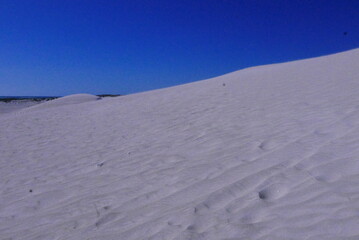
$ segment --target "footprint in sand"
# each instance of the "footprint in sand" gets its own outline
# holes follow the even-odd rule
[[[258,195],[260,199],[265,200],[269,200],[269,201],[278,199],[282,197],[288,193],[288,187],[283,184],[279,184],[275,183],[277,184],[273,184],[259,191]]]

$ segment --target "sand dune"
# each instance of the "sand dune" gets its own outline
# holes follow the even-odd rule
[[[91,239],[107,240],[128,239],[232,239],[275,240],[359,239],[359,49],[349,51],[323,57],[246,69],[211,79],[165,89],[101,100],[91,95],[74,95],[0,115],[0,240]]]

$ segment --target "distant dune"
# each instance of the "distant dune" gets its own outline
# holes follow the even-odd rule
[[[0,115],[0,240],[30,240],[54,239],[61,240],[97,239],[106,240],[124,239],[229,240],[278,240],[359,239],[359,48],[347,52],[311,59],[249,68],[211,79],[169,88],[114,98],[102,98],[87,94],[72,95]]]
[[[59,98],[59,97],[26,97],[1,97],[0,95],[0,114],[2,114],[20,110],[21,109],[27,108],[35,105]],[[66,99],[64,100],[56,101],[51,101],[53,102],[47,104],[47,106],[60,105],[66,105],[68,101],[68,97],[63,97]],[[102,94],[101,95],[97,95],[96,94],[97,98],[117,97],[122,95],[106,94]],[[72,101],[83,101],[76,98],[72,98],[71,96]]]

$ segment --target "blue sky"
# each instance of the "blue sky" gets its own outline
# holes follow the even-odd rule
[[[217,76],[247,67],[313,57],[339,52],[359,47],[359,0],[245,0],[116,0],[0,0],[0,96],[39,95],[64,95],[76,93],[106,94],[127,94],[186,83]]]

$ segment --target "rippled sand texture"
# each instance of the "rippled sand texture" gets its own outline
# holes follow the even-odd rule
[[[181,86],[126,96],[102,99],[86,94],[70,96],[5,114],[0,116],[0,239],[55,240],[182,239],[275,240],[359,239],[359,49],[314,59],[250,68],[215,78]]]

